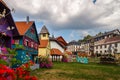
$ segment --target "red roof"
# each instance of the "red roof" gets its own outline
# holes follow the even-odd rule
[[[86,53],[80,53],[79,51],[78,56],[81,57],[87,57],[89,55]]]
[[[54,55],[63,55],[63,54],[59,49],[53,48],[51,49],[51,53],[49,54]]]
[[[24,35],[27,30],[32,26],[33,22],[34,21],[29,21],[28,23],[25,21],[21,22],[15,22],[17,29],[20,35]]]
[[[40,43],[39,48],[46,48],[48,44],[49,41],[47,40],[40,40]]]
[[[59,43],[63,46],[67,46],[67,42],[64,40],[62,36],[60,36],[56,38]]]

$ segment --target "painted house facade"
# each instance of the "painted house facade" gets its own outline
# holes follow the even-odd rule
[[[1,0],[0,1],[0,53],[6,49],[4,48],[12,48],[12,40],[15,36],[19,35],[18,30],[17,32],[16,26],[12,17],[10,9],[9,9],[5,3]]]
[[[39,39],[40,43],[38,52],[39,52],[38,56],[49,56],[50,54],[50,47],[49,36],[49,32],[45,25],[44,25],[41,30],[39,34]]]
[[[13,41],[13,46],[14,48],[16,44],[23,45],[24,48],[19,49],[17,50],[18,54],[17,58],[22,61],[22,63],[28,62],[27,61],[26,56],[29,56],[31,60],[33,60],[35,63],[38,55],[38,51],[39,41],[36,28],[35,23],[34,21],[21,21],[19,22],[15,22],[17,29],[20,35],[15,37]]]
[[[66,47],[67,43],[66,42],[63,38],[62,36],[55,38],[54,36],[50,38],[51,54],[50,52],[51,56],[50,56],[52,59],[52,61],[62,61],[62,58],[64,54]]]

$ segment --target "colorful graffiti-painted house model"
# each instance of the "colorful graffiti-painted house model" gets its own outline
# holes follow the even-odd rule
[[[14,44],[13,47],[15,44],[19,44],[24,46],[24,48],[23,49],[19,49],[17,50],[18,54],[17,58],[22,61],[22,63],[28,62],[27,61],[26,56],[29,56],[31,60],[32,59],[35,63],[36,61],[36,59],[38,55],[38,49],[39,41],[37,32],[36,28],[35,23],[34,21],[30,21],[29,20],[25,21],[15,22],[17,29],[20,35],[14,38],[13,43]]]
[[[12,40],[14,37],[19,35],[19,34],[17,30],[13,19],[11,13],[10,9],[9,9],[5,3],[1,0],[0,1],[0,53],[4,53],[2,52],[6,51],[6,48],[12,48]]]

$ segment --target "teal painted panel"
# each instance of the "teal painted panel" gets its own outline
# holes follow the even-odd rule
[[[25,34],[25,36],[29,37],[30,38],[36,42],[38,42],[38,38],[37,35],[38,37],[35,26],[33,25],[32,25]]]
[[[86,57],[79,57],[77,54],[76,59],[76,61],[82,63],[88,63],[88,58]]]

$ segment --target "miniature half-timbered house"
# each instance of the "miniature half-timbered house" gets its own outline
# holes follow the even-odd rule
[[[17,49],[18,54],[17,59],[19,59],[19,60],[23,62],[21,63],[26,63],[28,59],[27,58],[26,56],[29,56],[31,60],[34,60],[32,61],[37,62],[38,51],[39,41],[37,32],[35,22],[33,21],[26,21],[28,22],[24,21],[19,21],[21,22],[15,22],[17,29],[20,35],[15,37],[13,41],[13,46],[14,48],[16,44],[19,44],[24,46],[24,48]]]
[[[8,48],[12,48],[12,40],[14,37],[15,36],[19,35],[19,34],[17,30],[13,19],[11,13],[11,11],[5,3],[1,0],[0,1],[0,53],[1,53],[7,50],[5,49]]]

